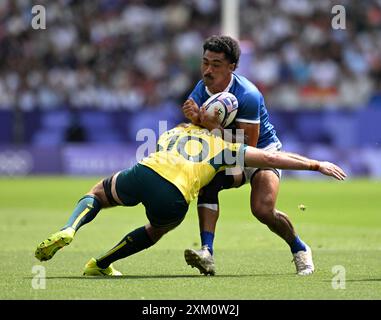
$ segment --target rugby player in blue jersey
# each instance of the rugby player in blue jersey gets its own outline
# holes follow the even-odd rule
[[[218,173],[212,181],[200,191],[198,199],[198,211],[201,241],[201,250],[186,249],[184,253],[186,262],[193,267],[197,267],[205,275],[215,275],[215,265],[213,255],[213,244],[216,225],[219,215],[218,193],[222,190],[240,186],[246,183],[251,183],[251,193],[250,200],[252,213],[259,221],[265,224],[288,244],[294,259],[297,275],[308,275],[314,272],[314,266],[310,247],[300,239],[287,215],[275,208],[281,175],[281,171],[276,169],[245,168],[243,174],[233,175],[222,172]],[[269,116],[265,104],[264,97],[254,84],[244,77],[234,73],[239,63],[240,53],[239,43],[229,36],[212,36],[205,41],[203,47],[203,54],[201,66],[202,78],[198,83],[183,106],[184,115],[195,124],[200,124],[199,109],[208,98],[218,92],[227,91],[235,95],[238,100],[238,111],[234,125],[237,129],[243,129],[247,144],[268,151],[277,151],[281,149],[282,145],[276,134],[273,126],[269,121]]]

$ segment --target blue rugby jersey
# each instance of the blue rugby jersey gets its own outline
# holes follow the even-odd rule
[[[238,101],[238,110],[235,122],[243,122],[247,123],[260,124],[260,131],[257,146],[259,148],[264,148],[272,143],[280,142],[277,136],[273,125],[269,122],[269,118],[265,103],[263,96],[256,86],[244,77],[233,73],[231,82],[225,90],[235,95]],[[199,107],[211,96],[213,95],[206,87],[202,79],[200,80],[188,98],[192,98],[197,103]]]

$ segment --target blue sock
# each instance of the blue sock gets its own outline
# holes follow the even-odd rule
[[[212,233],[207,231],[203,231],[200,233],[202,246],[208,246],[209,253],[210,252],[213,256],[213,249],[214,233]]]
[[[73,228],[77,231],[81,226],[93,220],[101,208],[99,201],[93,196],[87,195],[80,199],[75,208],[71,216],[65,226],[60,230],[63,230],[69,227]]]
[[[290,245],[291,251],[293,254],[298,252],[299,251],[305,251],[307,250],[306,245],[297,235],[294,240]]]

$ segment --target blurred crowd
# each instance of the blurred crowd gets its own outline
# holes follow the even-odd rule
[[[379,98],[381,90],[381,0],[354,1],[350,0],[335,1],[327,0],[312,1],[306,0],[282,0],[276,1],[254,0],[245,2],[245,9],[241,11],[241,39],[246,39],[253,52],[251,67],[248,75],[265,93],[268,103],[285,108],[316,107],[361,107]],[[336,20],[346,29],[333,29],[332,20],[338,12],[336,8],[332,14],[332,8],[339,3],[345,10],[345,19]]]
[[[138,110],[142,108],[154,108],[169,100],[180,104],[187,96],[200,77],[199,67],[203,42],[207,36],[221,33],[221,0],[74,0],[0,0],[0,109],[9,109],[17,106],[23,110],[59,108],[69,106],[73,108],[92,108],[106,110]],[[318,0],[240,0],[240,37],[243,54],[239,70],[263,91],[269,108],[342,107],[351,108],[364,107],[379,97],[381,90],[381,0],[345,1]],[[46,7],[46,30],[34,30],[31,26],[33,15],[30,10],[35,3]],[[334,30],[331,25],[332,17],[331,8],[337,4],[342,4],[346,10],[345,30]]]

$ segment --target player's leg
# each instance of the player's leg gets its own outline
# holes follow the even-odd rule
[[[252,178],[251,183],[252,188],[251,193],[251,209],[254,216],[261,222],[267,225],[269,229],[285,240],[290,247],[291,251],[294,256],[296,266],[298,274],[309,274],[313,272],[314,268],[312,260],[312,256],[310,248],[299,238],[288,216],[275,208],[276,201],[279,189],[279,175],[277,170],[267,169],[269,170],[257,170]]]
[[[71,216],[64,227],[60,230],[71,228],[77,231],[79,228],[93,220],[101,209],[111,207],[119,204],[113,201],[110,204],[110,201],[106,194],[106,189],[107,191],[110,187],[112,179],[113,181],[114,175],[99,182],[91,188],[91,190],[83,197],[79,200]]]
[[[137,165],[131,169],[120,173],[113,184],[111,193],[114,200],[128,206],[135,205],[140,202],[144,204],[147,216],[150,222],[146,225],[136,229],[129,233],[117,244],[111,249],[101,256],[96,259],[91,259],[86,266],[84,271],[84,275],[116,275],[115,270],[112,266],[112,262],[128,257],[152,246],[166,233],[179,225],[184,218],[188,208],[188,205],[180,191],[173,185],[150,169],[141,165]]]
[[[86,265],[84,271],[84,275],[88,276],[101,275],[121,275],[121,273],[112,266],[112,263],[118,260],[123,259],[146,249],[147,249],[153,245],[166,233],[173,229],[176,226],[160,227],[156,227],[148,223],[148,224],[134,230],[129,233],[117,244],[107,252],[96,259],[92,258]]]
[[[219,207],[218,194],[221,190],[241,186],[243,177],[241,170],[236,171],[231,171],[232,174],[226,174],[226,172],[220,172],[215,177],[208,185],[201,190],[198,199],[198,213],[200,233],[201,243],[201,250],[187,249],[184,252],[184,256],[187,264],[197,268],[205,275],[215,275],[215,266],[213,256],[213,245],[216,226],[219,216]]]
[[[117,204],[109,202],[104,188],[111,184],[112,177],[110,177],[101,181],[94,185],[88,193],[78,201],[69,219],[63,228],[59,231],[51,235],[45,240],[39,244],[35,252],[36,258],[41,261],[45,261],[51,259],[58,250],[71,243],[75,234],[79,228],[93,220],[98,213],[102,208],[106,208]]]
[[[150,247],[156,243],[163,235],[176,227],[176,225],[161,227],[155,227],[149,223],[146,225],[136,229],[126,235],[120,242],[107,252],[96,259],[91,257],[90,261],[85,265],[83,275],[88,276],[119,276],[123,274],[113,267],[112,263],[116,261],[130,256]]]
[[[218,194],[221,190],[228,189],[242,185],[243,174],[238,167],[238,171],[233,172],[227,175],[225,171],[218,173],[212,181],[200,191],[197,208],[198,212],[201,243],[202,247],[206,247],[213,256],[213,245],[216,226],[219,216],[219,205]]]

